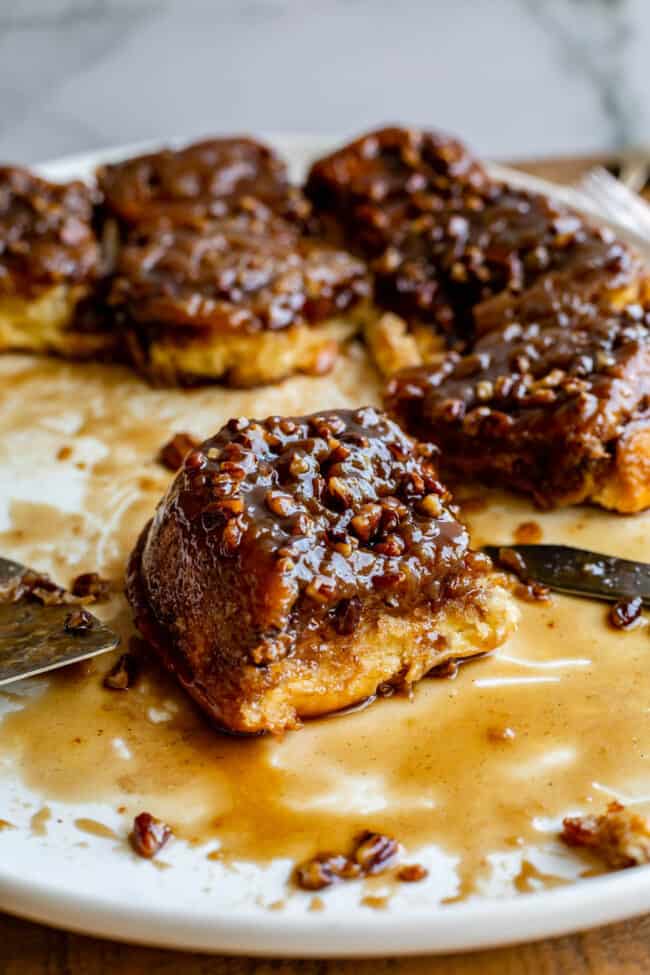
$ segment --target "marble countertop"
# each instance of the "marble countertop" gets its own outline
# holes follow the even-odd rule
[[[27,162],[123,142],[226,131],[284,131],[349,134],[385,121],[402,121],[442,127],[460,134],[482,152],[497,157],[595,150],[650,141],[650,2],[641,0],[253,0],[0,0],[0,158]]]

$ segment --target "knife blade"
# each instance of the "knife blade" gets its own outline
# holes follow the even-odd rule
[[[650,564],[598,553],[565,545],[543,544],[516,544],[504,546],[487,545],[482,549],[498,563],[501,550],[506,549],[513,550],[523,559],[529,577],[546,585],[552,589],[562,593],[613,602],[639,597],[645,607],[650,607]]]
[[[70,616],[79,606],[71,602],[46,604],[38,599],[22,596],[17,599],[0,599],[0,686],[83,660],[100,653],[112,650],[119,644],[119,636],[97,618],[86,611],[85,625],[80,628],[70,628]],[[29,570],[25,565],[0,557],[0,593],[10,593]]]

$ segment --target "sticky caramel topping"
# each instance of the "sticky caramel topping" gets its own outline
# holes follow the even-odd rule
[[[371,261],[379,305],[415,322],[426,322],[449,335],[454,342],[471,340],[477,325],[481,331],[510,319],[521,320],[509,303],[541,278],[556,275],[557,293],[581,296],[599,286],[601,294],[633,280],[641,272],[638,257],[609,231],[598,229],[577,214],[541,195],[514,188],[489,178],[482,166],[461,143],[440,134],[404,129],[387,129],[368,134],[313,164],[305,187],[326,230],[333,229]]]
[[[593,227],[576,214],[542,196],[493,183],[470,203],[456,200],[405,225],[401,236],[373,264],[377,275],[377,297],[384,306],[404,316],[433,322],[443,329],[472,337],[476,318],[484,330],[490,317],[499,323],[517,315],[507,309],[507,296],[516,296],[547,275],[562,272],[563,291],[571,295],[586,276],[593,283],[599,273],[601,292],[637,274],[639,264],[629,249],[609,231]],[[498,295],[494,309],[489,301]]]
[[[297,322],[315,323],[347,310],[370,293],[365,265],[345,252],[300,237],[293,226],[256,203],[219,220],[205,221],[192,227],[170,225],[167,221],[134,229],[122,251],[109,301],[118,312],[139,323],[251,333],[286,328]]]
[[[320,216],[333,217],[343,225],[348,239],[368,254],[376,254],[403,232],[405,222],[438,209],[452,198],[471,197],[486,183],[487,177],[481,165],[458,140],[439,133],[389,127],[365,135],[314,164],[309,173],[305,189]]]
[[[289,188],[285,163],[267,146],[248,137],[208,139],[178,150],[166,149],[102,167],[98,173],[98,181],[108,211],[127,224],[134,224],[163,216],[176,222],[192,221],[197,218],[224,215],[232,201],[252,196],[279,212],[289,213],[306,209],[299,193]]]
[[[244,643],[257,647],[260,637],[311,624],[325,614],[333,614],[332,624],[339,633],[353,632],[360,610],[358,599],[376,601],[398,612],[416,603],[439,601],[450,587],[471,586],[472,570],[486,569],[486,559],[469,553],[467,532],[450,511],[448,494],[437,478],[432,447],[416,444],[380,412],[369,408],[353,411],[328,412],[300,418],[272,417],[264,421],[235,420],[185,458],[184,466],[162,504],[145,544],[143,563],[149,565],[148,549],[163,545],[170,519],[185,530],[192,548],[199,548],[206,565],[219,558],[235,579],[244,579],[256,611]],[[155,578],[163,569],[151,555],[151,573],[144,583],[156,594]],[[224,615],[231,620],[228,596],[224,589]]]
[[[576,320],[573,327],[513,323],[480,338],[470,355],[449,354],[438,368],[409,370],[388,383],[387,404],[416,436],[429,437],[444,447],[449,464],[466,473],[488,473],[532,493],[542,503],[579,491],[611,463],[607,445],[617,437],[624,424],[646,414],[650,405],[650,345],[648,341],[650,314],[637,306],[629,306],[625,311],[605,317],[588,314]]]
[[[90,190],[82,183],[54,184],[40,178],[23,168],[6,166],[0,168],[0,294],[30,295],[58,282],[75,283],[86,281],[94,276],[98,261],[98,246],[91,226],[92,198]]]

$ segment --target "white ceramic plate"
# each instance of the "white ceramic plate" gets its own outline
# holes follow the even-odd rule
[[[361,905],[355,885],[343,885],[325,894],[326,910],[311,912],[305,895],[285,896],[289,861],[277,861],[262,869],[242,862],[235,871],[197,855],[196,848],[177,841],[164,854],[172,869],[161,871],[134,856],[122,840],[117,845],[99,836],[84,835],[82,844],[74,821],[88,816],[123,834],[123,824],[114,806],[102,801],[66,804],[28,786],[17,768],[0,762],[0,813],[18,828],[0,830],[0,908],[20,916],[95,935],[171,947],[208,951],[293,956],[378,956],[464,950],[550,936],[618,920],[650,910],[650,871],[639,868],[525,896],[512,896],[512,884],[497,882],[470,900],[442,907],[438,901],[453,891],[451,859],[435,849],[422,856],[432,872],[424,885],[405,885],[383,911]],[[0,531],[5,531],[7,514],[14,500],[44,501],[63,512],[74,513],[83,495],[82,472],[61,475],[58,465],[42,460],[62,432],[74,438],[78,423],[75,396],[84,397],[82,378],[75,388],[74,366],[60,366],[70,384],[70,407],[46,422],[36,419],[34,433],[27,418],[16,434],[17,457],[39,450],[39,467],[30,473],[28,465],[0,463]],[[46,163],[40,169],[51,178],[87,177],[99,162],[133,153],[133,146]],[[323,140],[278,136],[272,140],[290,159],[298,177],[309,158],[328,148]],[[183,407],[182,393],[168,396],[169,429],[190,429],[192,411],[209,407],[209,392]],[[164,393],[141,390],[134,379],[134,394],[123,406],[137,424],[151,401],[164,413]],[[540,861],[571,880],[579,870],[562,860],[557,848],[538,851]],[[14,688],[19,697],[0,697],[0,737],[3,713],[20,706],[20,694],[39,693],[39,680]],[[88,436],[76,445],[91,463],[106,452],[104,445]],[[57,573],[56,546],[43,543],[37,565]],[[30,829],[31,817],[47,802],[50,814],[47,832]],[[576,517],[569,511],[552,523],[551,534],[565,537]],[[107,510],[119,518],[129,505],[128,492],[113,498]],[[259,393],[259,412],[273,412],[278,392]],[[110,562],[110,518],[101,530],[104,557]],[[290,394],[302,405],[310,398],[303,384]],[[327,396],[327,381],[317,380],[315,398]],[[18,540],[14,549],[3,554],[27,557]],[[541,186],[517,173],[513,179],[522,185]],[[619,524],[614,516],[605,516],[606,532]],[[650,522],[643,518],[639,530],[649,538]],[[8,357],[0,365],[9,375],[13,361]],[[269,910],[281,898],[283,910]],[[519,501],[521,519],[529,509]],[[68,558],[69,568],[83,553]],[[341,406],[346,394],[337,393]]]

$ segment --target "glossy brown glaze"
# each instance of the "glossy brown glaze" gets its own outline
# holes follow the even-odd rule
[[[327,412],[304,418],[271,417],[265,421],[235,420],[185,458],[184,467],[156,516],[155,534],[170,516],[193,529],[201,543],[224,559],[233,557],[255,575],[256,564],[268,595],[258,595],[259,604],[265,611],[255,623],[262,629],[285,629],[299,602],[311,618],[320,606],[329,611],[355,596],[397,591],[399,604],[423,597],[438,598],[443,580],[459,573],[468,553],[468,535],[449,510],[449,495],[437,479],[431,448],[417,445],[374,408],[355,411]],[[254,658],[266,655],[258,648],[259,632],[249,634]],[[339,611],[336,625],[345,626]],[[245,572],[252,588],[254,577]]]
[[[402,238],[392,245],[374,263],[378,302],[410,320],[428,321],[460,338],[471,339],[477,329],[485,331],[510,319],[521,320],[520,294],[530,305],[527,289],[552,274],[560,278],[558,287],[565,307],[583,297],[589,286],[604,298],[609,291],[630,281],[639,273],[639,263],[628,247],[608,231],[597,229],[577,215],[544,197],[493,183],[471,206],[455,204],[425,215],[406,227]],[[548,298],[545,311],[551,312]]]
[[[202,141],[179,149],[166,149],[101,167],[97,175],[106,210],[127,225],[164,217],[175,222],[190,222],[210,216],[222,216],[232,203],[246,197],[255,197],[277,212],[287,215],[304,215],[308,209],[299,192],[289,186],[286,165],[271,148],[253,139],[244,137],[225,137]]]
[[[91,224],[93,201],[91,191],[82,183],[54,184],[40,178],[23,167],[0,166],[0,296],[14,295],[30,297],[55,284],[84,284],[96,276],[98,262],[98,246]]]
[[[408,370],[389,382],[386,397],[388,407],[414,435],[441,445],[445,462],[457,472],[508,485],[530,493],[542,505],[583,501],[596,495],[612,473],[616,452],[627,430],[642,431],[650,421],[650,314],[633,305],[623,312],[604,315],[589,308],[569,324],[511,324],[490,332],[479,340],[469,356],[448,355],[439,367]]]
[[[478,337],[509,323],[551,325],[585,328],[611,313],[647,300],[647,271],[639,254],[618,239],[606,228],[597,229],[583,224],[551,257],[548,266],[525,278],[523,287],[507,289],[481,301],[473,307],[473,332]]]
[[[314,164],[305,187],[326,230],[332,228],[373,263],[377,304],[415,324],[426,323],[447,335],[450,343],[470,342],[476,329],[485,330],[517,316],[510,304],[538,281],[553,275],[565,306],[597,291],[601,299],[636,280],[640,273],[639,259],[608,231],[602,231],[572,211],[539,194],[513,188],[489,178],[479,162],[457,141],[432,132],[393,128],[370,133]]]
[[[204,221],[194,227],[174,226],[165,221],[135,229],[122,249],[109,300],[120,319],[150,328],[158,335],[164,328],[245,334],[288,328],[297,322],[316,323],[348,309],[370,293],[365,265],[345,252],[301,238],[293,226],[256,203],[219,220]]]
[[[251,697],[292,682],[280,665],[287,658],[306,656],[305,669],[318,668],[324,645],[341,644],[340,651],[348,666],[355,656],[353,636],[381,614],[401,618],[416,607],[435,607],[469,594],[490,568],[489,560],[469,550],[467,533],[449,509],[449,495],[437,479],[433,449],[416,443],[374,408],[293,418],[271,417],[265,421],[233,420],[219,433],[186,456],[184,464],[132,558],[128,590],[139,624],[181,681],[215,717],[237,730],[253,730],[231,714],[227,697]]]
[[[367,134],[312,164],[304,190],[313,203],[318,216],[339,226],[348,240],[368,256],[380,254],[387,245],[400,238],[411,221],[464,197],[472,198],[487,184],[487,176],[482,166],[461,142],[442,133],[395,127],[387,127]]]

